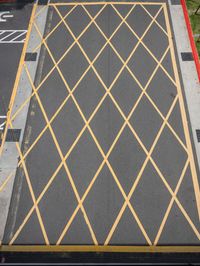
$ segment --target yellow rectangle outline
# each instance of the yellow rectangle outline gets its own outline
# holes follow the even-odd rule
[[[141,253],[145,252],[150,253],[200,253],[200,246],[171,246],[173,245],[165,246],[120,246],[92,245],[0,245],[0,252],[114,252]],[[187,146],[189,140],[189,147],[191,151],[192,160],[193,166],[193,171],[197,172],[196,170],[191,143],[191,140],[189,130],[187,123],[187,118],[185,110],[185,105],[181,89],[178,71],[176,61],[174,50],[174,45],[172,41],[172,36],[169,37],[169,42],[171,42],[172,46],[170,50],[172,54],[172,62],[174,70],[177,86],[177,90],[180,97],[179,101],[181,108],[180,112],[182,117],[184,129],[184,133],[187,140]],[[14,104],[15,99],[18,87],[27,48],[34,19],[35,13],[36,13],[37,3],[33,5],[31,17],[29,23],[27,35],[25,43],[22,52],[12,93],[9,105],[9,116],[12,112],[12,108]],[[99,5],[108,4],[123,5],[121,4],[130,5],[136,4],[151,5],[163,5],[165,9],[165,21],[169,30],[171,36],[171,28],[169,22],[167,7],[166,3],[160,2],[94,2],[78,2],[74,3],[70,2],[71,3],[49,3],[48,6],[59,5],[57,6],[72,5]],[[0,156],[3,149],[3,147],[0,147]],[[6,133],[8,126],[6,122],[6,129],[4,133]],[[198,178],[196,181],[198,182]]]

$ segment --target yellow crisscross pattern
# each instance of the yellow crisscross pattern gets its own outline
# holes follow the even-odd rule
[[[13,128],[13,121],[23,109],[24,106],[30,101],[32,97],[35,97],[44,117],[46,124],[44,128],[28,149],[23,153],[19,144],[16,144],[20,159],[17,166],[23,168],[25,176],[33,203],[32,207],[10,241],[12,246],[34,211],[36,212],[46,245],[50,245],[48,237],[38,205],[56,177],[61,167],[64,167],[77,201],[77,206],[69,220],[64,227],[57,241],[57,245],[61,244],[79,210],[82,212],[92,238],[94,245],[98,245],[98,241],[95,232],[84,207],[84,202],[104,166],[107,166],[124,199],[124,202],[105,240],[104,245],[109,245],[111,239],[119,223],[126,208],[129,208],[143,235],[148,246],[157,245],[171,210],[174,203],[176,204],[191,227],[196,236],[200,241],[200,233],[185,209],[177,197],[178,192],[188,167],[191,169],[198,212],[200,214],[199,188],[187,122],[177,68],[175,58],[171,32],[166,4],[160,3],[153,3],[159,6],[158,12],[153,16],[146,7],[149,3],[135,2],[107,2],[87,3],[84,2],[80,3],[51,3],[43,8],[38,12],[35,4],[33,18],[30,24],[30,30],[34,28],[41,40],[40,44],[34,48],[33,52],[37,51],[43,44],[54,65],[42,80],[37,87],[35,86],[25,61],[22,67],[26,72],[32,88],[32,93],[17,110],[13,115],[11,111],[8,114],[6,131],[8,127]],[[139,183],[148,161],[152,164],[163,183],[171,196],[171,199],[158,231],[155,238],[151,240],[140,219],[138,214],[130,202],[131,198]],[[109,160],[109,156],[112,152],[124,130],[126,126],[128,127],[146,155],[146,158],[128,194],[124,190]],[[80,196],[66,161],[79,141],[86,129],[88,130],[98,149],[101,155],[103,160],[82,197]],[[38,197],[36,198],[26,164],[26,159],[31,151],[36,145],[48,128],[60,158],[60,163],[59,165]],[[154,149],[165,127],[167,127],[187,154],[187,158],[175,190],[170,186],[162,172],[152,157]],[[119,112],[124,121],[123,124],[115,138],[107,153],[106,154],[102,148],[90,125],[92,120],[102,105],[107,96],[108,96]],[[71,98],[84,121],[84,125],[77,137],[66,154],[63,154],[56,135],[52,127],[52,123],[66,104]],[[144,95],[147,98],[163,121],[149,151],[145,146],[129,120],[139,104]],[[96,77],[106,91],[88,119],[86,117],[74,95],[75,91],[90,69],[95,73]],[[66,88],[68,94],[50,120],[45,109],[38,93],[41,87],[55,69],[58,72]],[[147,88],[156,74],[160,67],[167,77],[177,88],[177,93],[165,117],[148,93]],[[141,93],[128,115],[125,115],[119,104],[112,93],[112,88],[125,68],[133,79],[141,89]],[[62,60],[66,57],[75,44],[77,45],[87,61],[88,66],[73,88],[70,88],[66,78],[63,74],[59,65]],[[139,45],[142,45],[148,53],[156,62],[156,66],[145,86],[142,85],[128,65]],[[104,50],[106,46],[110,46],[123,65],[108,88],[95,67],[95,63]],[[58,61],[55,60],[54,55],[48,46],[48,38],[57,30],[60,25],[64,25],[74,40],[70,47],[63,54]],[[167,37],[169,41],[168,46],[159,60],[156,57],[143,41],[144,38],[154,23],[158,26]],[[125,61],[112,43],[112,39],[118,31],[122,25],[125,25],[137,39],[137,43],[132,50]],[[104,44],[92,61],[80,43],[80,39],[93,23],[105,40]],[[108,5],[113,9],[120,19],[120,23],[108,39],[106,35],[98,24],[97,19]],[[127,18],[138,4],[147,14],[152,19],[140,38],[128,22]],[[43,10],[50,7],[55,11],[60,18],[59,23],[43,38],[35,19],[42,14]],[[65,19],[80,5],[91,20],[77,38]],[[186,139],[186,145],[184,143],[170,124],[168,120],[177,102],[179,102],[181,109],[182,120]],[[175,79],[171,76],[162,64],[163,60],[170,50]],[[123,17],[115,6],[121,4],[131,5],[130,11]],[[94,5],[97,4],[102,6],[95,16],[91,15],[87,8],[88,5]],[[162,11],[165,17],[167,30],[157,21],[157,17]],[[59,6],[69,5],[72,8],[64,16],[59,10]],[[0,188],[0,192],[3,190],[13,173],[11,173],[2,184]],[[4,137],[2,145],[5,141]]]

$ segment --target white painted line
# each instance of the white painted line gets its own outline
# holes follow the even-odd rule
[[[0,124],[0,130],[4,131],[2,130],[4,130],[5,123],[6,125],[6,120],[7,116],[6,115],[2,115],[1,117],[0,115],[0,119],[5,119],[5,121],[4,122]]]
[[[0,44],[14,44],[12,43],[16,44],[20,43],[24,43],[25,40],[21,40],[23,41],[12,41],[14,42],[10,41],[3,41],[1,42],[0,40]]]
[[[1,124],[0,125],[0,130],[3,131],[4,129],[4,127],[6,123],[6,121]]]
[[[25,31],[23,30],[0,30],[0,31],[7,32],[20,31]]]

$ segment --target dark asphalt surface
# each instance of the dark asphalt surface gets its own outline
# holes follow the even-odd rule
[[[104,243],[124,202],[124,198],[107,165],[105,163],[83,204],[99,245]],[[130,199],[131,203],[151,241],[155,239],[161,223],[171,199],[170,194],[151,162],[148,162],[145,168],[139,183]],[[58,172],[52,184],[38,205],[50,244],[55,244],[74,211],[78,203],[63,165]],[[113,150],[109,155],[108,160],[124,191],[128,195],[146,158],[145,154],[129,127],[125,127]],[[88,129],[86,129],[69,156],[66,162],[80,197],[82,197],[103,160],[102,156]],[[38,197],[61,162],[61,158],[48,128],[26,158],[26,164],[35,196]],[[163,131],[151,156],[174,192],[187,158],[187,154],[167,125]],[[123,118],[111,98],[107,96],[89,124],[102,150],[106,155],[124,122]],[[69,150],[84,126],[84,121],[73,101],[70,97],[51,124],[61,150],[64,156]],[[163,122],[161,117],[146,96],[143,96],[129,121],[141,140],[145,148],[149,151]],[[163,245],[198,245],[199,241],[185,217],[174,202],[158,244]],[[15,194],[13,196],[10,214],[4,239],[5,244],[9,242],[33,205],[23,169],[19,168],[17,172],[15,188],[16,195],[21,195],[17,207],[15,203]],[[105,93],[105,89],[95,75],[94,71],[90,69],[75,90],[74,96],[87,120],[89,118]],[[57,70],[54,70],[41,87],[38,93],[49,120],[51,119],[63,101],[69,94]],[[177,89],[160,67],[148,87],[147,92],[164,117],[166,116],[177,94]],[[129,114],[141,93],[141,88],[131,76],[128,70],[124,69],[111,90],[112,95],[126,117]],[[148,244],[129,208],[127,207],[108,244],[117,245],[144,245]],[[76,43],[58,65],[71,90],[89,65]],[[146,85],[157,64],[144,47],[140,44],[128,63],[129,68],[140,82],[142,86]],[[123,64],[108,44],[95,63],[94,67],[107,87],[110,86]],[[200,230],[190,167],[188,167],[177,197],[190,217],[196,228]],[[94,244],[82,212],[79,210],[67,233],[62,239],[61,244],[76,244],[83,245]],[[30,128],[29,140],[23,147],[23,153],[28,150],[31,145],[46,125],[45,120],[36,97],[32,97],[26,127],[25,138]],[[56,62],[74,41],[63,23],[48,39],[47,44]],[[45,244],[35,210],[13,244]],[[157,25],[153,24],[143,41],[159,61],[169,45],[167,37]],[[137,39],[124,24],[113,38],[112,43],[122,58],[126,60],[137,43]],[[92,61],[105,42],[104,38],[93,24],[80,39],[80,44]],[[121,20],[114,10],[108,5],[96,21],[99,26],[108,38],[119,24]],[[151,21],[149,15],[140,6],[136,6],[127,21],[140,38]],[[71,14],[66,21],[77,38],[90,20],[83,8],[79,6]],[[181,118],[179,101],[177,102],[168,121],[184,145],[185,139]],[[43,47],[44,58],[41,80],[36,79],[35,84],[39,84],[54,65],[48,53]],[[169,51],[161,64],[174,79],[171,57]],[[60,19],[55,10],[51,6],[48,18],[52,30]],[[101,6],[90,6],[86,9],[93,16],[100,10]],[[126,15],[130,7],[123,5],[117,8],[122,16]],[[164,14],[162,11],[157,19],[166,31]],[[153,17],[158,10],[159,6],[153,6],[146,7]],[[71,9],[67,6],[62,6],[57,8],[63,16]],[[22,182],[22,187],[20,192],[17,186],[18,182]]]

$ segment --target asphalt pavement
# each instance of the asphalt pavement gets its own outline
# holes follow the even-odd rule
[[[200,231],[198,208],[198,182],[199,172],[193,147],[193,141],[190,133],[189,120],[176,52],[170,35],[171,27],[168,7],[165,1],[145,1],[140,3],[128,2],[116,2],[95,3],[82,1],[77,3],[52,1],[49,4],[45,32],[39,45],[41,51],[35,79],[30,81],[33,91],[28,112],[23,143],[19,160],[9,215],[3,241],[4,245],[64,245],[163,246],[199,245]],[[39,36],[40,34],[33,21],[33,29]]]

